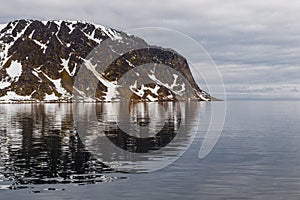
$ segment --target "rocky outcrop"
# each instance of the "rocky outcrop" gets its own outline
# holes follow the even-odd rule
[[[87,68],[87,83],[90,76],[96,76],[92,69],[86,66],[87,61],[91,61],[97,71],[97,63],[103,63],[105,58],[97,59],[89,57],[103,42],[109,40],[116,41],[117,44],[124,45],[129,41],[133,44],[145,48],[140,48],[118,55],[104,70],[100,71],[101,77],[98,77],[98,82],[94,97],[96,101],[108,101],[119,100],[122,96],[122,88],[125,84],[132,100],[143,101],[176,100],[176,96],[180,95],[185,99],[209,100],[213,99],[210,95],[200,89],[193,77],[185,58],[172,50],[154,47],[149,45],[141,39],[116,30],[93,24],[74,21],[49,21],[43,22],[35,20],[17,20],[1,26],[0,39],[0,101],[4,102],[17,101],[72,101],[74,96],[74,91],[79,91],[85,93],[89,90],[89,83],[78,84],[79,88],[74,87],[78,73],[80,73],[80,68]],[[131,79],[137,81],[130,83],[122,83],[122,85],[118,82],[124,75],[137,67],[148,63],[153,63],[153,69],[139,69],[142,74],[137,72],[130,76],[136,76]],[[168,66],[180,74],[169,71],[164,74],[159,73],[159,69],[154,72],[155,66],[160,64]],[[113,46],[110,49],[95,53],[106,54],[117,53]],[[113,95],[107,83],[116,89]],[[86,100],[84,93],[81,100]],[[186,81],[180,79],[182,76]],[[149,79],[147,83],[145,79]]]

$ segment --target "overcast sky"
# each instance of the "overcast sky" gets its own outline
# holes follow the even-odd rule
[[[278,0],[260,1],[246,0],[240,1],[208,0],[204,1],[198,0],[156,0],[148,1],[136,0],[96,1],[86,0],[82,1],[70,0],[53,0],[49,1],[25,0],[13,0],[7,1],[1,0],[0,15],[0,23],[6,23],[12,20],[24,18],[46,20],[60,19],[81,20],[103,25],[124,31],[136,28],[147,27],[162,27],[177,30],[189,36],[202,45],[208,52],[216,64],[223,77],[229,98],[300,98],[300,1],[290,1]]]

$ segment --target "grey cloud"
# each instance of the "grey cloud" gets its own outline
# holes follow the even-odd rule
[[[263,1],[246,0],[242,1],[229,0],[225,2],[221,0],[189,0],[143,1],[133,0],[123,1],[119,0],[111,1],[96,1],[88,0],[84,1],[64,0],[41,1],[29,0],[25,1],[17,0],[1,2],[0,13],[0,22],[4,23],[19,18],[31,18],[44,20],[53,19],[62,19],[81,20],[96,23],[126,31],[134,28],[145,27],[163,27],[177,30],[189,35],[204,46],[210,54],[215,62],[220,67],[227,84],[235,85],[260,84],[270,83],[270,85],[282,84],[284,83],[299,84],[297,76],[300,71],[300,11],[300,2],[279,0]],[[251,89],[243,87],[246,91]],[[233,64],[238,67],[232,68]]]
[[[296,66],[288,67],[283,65],[275,66],[271,66],[267,65],[265,66],[257,65],[259,66],[247,65],[224,65],[219,67],[219,69],[222,73],[225,86],[227,93],[228,99],[253,98],[262,98],[285,99],[300,99],[300,81],[299,76],[300,72],[300,68]]]

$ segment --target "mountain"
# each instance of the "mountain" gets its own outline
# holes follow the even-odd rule
[[[0,102],[53,101],[60,102],[71,101],[75,98],[84,101],[90,100],[103,101],[116,101],[125,97],[138,101],[153,101],[183,99],[208,100],[215,99],[199,88],[192,75],[186,59],[173,50],[148,45],[145,41],[140,38],[106,27],[78,21],[48,21],[26,20],[16,20],[0,26]],[[140,67],[150,63],[151,66]],[[161,66],[168,66],[168,69]]]

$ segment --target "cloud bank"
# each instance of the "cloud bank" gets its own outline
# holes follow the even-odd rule
[[[300,50],[300,1],[271,0],[258,2],[249,0],[239,1],[230,0],[225,2],[221,0],[189,0],[183,1],[175,0],[157,1],[135,1],[131,0],[125,1],[118,0],[110,1],[94,1],[90,0],[82,1],[67,0],[63,1],[54,0],[50,1],[21,0],[1,1],[0,14],[0,23],[6,23],[12,20],[23,18],[46,20],[60,19],[81,20],[104,25],[125,31],[135,28],[146,27],[163,27],[173,29],[185,33],[204,46],[209,53],[221,72],[230,98],[247,98],[247,93],[254,96],[261,96],[267,98],[279,98],[280,94],[286,93],[285,98],[299,98]]]

